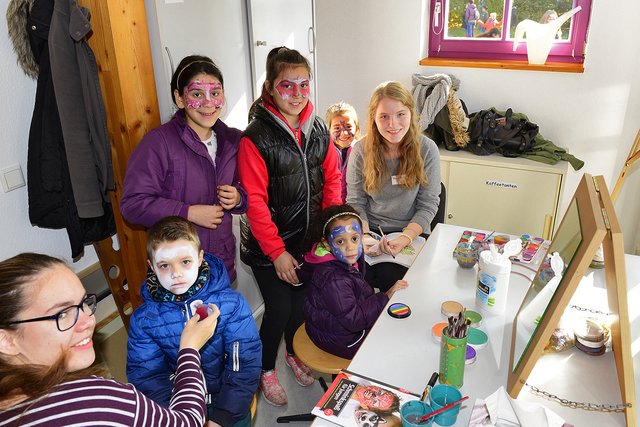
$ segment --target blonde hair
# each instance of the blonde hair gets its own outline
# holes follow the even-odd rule
[[[360,136],[360,128],[358,116],[355,108],[351,105],[343,101],[341,101],[330,106],[327,110],[325,117],[325,121],[328,127],[332,126],[331,125],[331,121],[335,118],[339,116],[343,116],[351,118],[354,122],[356,127],[354,130],[354,138],[359,140]]]
[[[399,184],[407,188],[412,188],[418,184],[422,186],[427,185],[427,179],[424,170],[424,161],[420,153],[420,143],[421,135],[415,110],[415,104],[411,93],[401,83],[392,81],[380,84],[374,91],[369,102],[368,111],[367,133],[364,139],[364,165],[363,169],[364,189],[369,194],[379,191],[382,187],[384,182],[390,179],[390,172],[387,168],[385,154],[388,150],[385,141],[377,127],[375,120],[376,111],[381,100],[386,98],[400,102],[410,110],[411,120],[409,128],[399,145],[399,168],[396,174],[404,177]]]
[[[191,243],[199,252],[201,243],[197,231],[192,223],[182,217],[174,216],[170,216],[162,219],[155,223],[147,232],[147,255],[149,260],[153,260],[154,253],[162,243],[173,242],[179,240],[185,240]]]

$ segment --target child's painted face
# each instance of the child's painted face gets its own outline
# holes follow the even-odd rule
[[[203,73],[195,76],[184,89],[183,95],[175,92],[176,103],[180,109],[184,108],[188,125],[195,131],[202,140],[206,139],[210,134],[211,129],[219,117],[225,101],[224,94],[221,82],[216,77]]]
[[[392,406],[394,402],[394,398],[392,393],[377,386],[368,386],[362,387],[356,387],[355,395],[356,393],[356,398],[361,404],[361,406],[368,409],[373,408],[381,410],[389,410]]]
[[[175,241],[161,243],[154,253],[151,266],[158,278],[163,288],[176,295],[182,295],[195,283],[198,277],[198,271],[203,259],[204,252],[196,248],[193,243],[183,239],[179,239]]]
[[[273,99],[278,109],[291,126],[297,126],[299,122],[299,115],[309,101],[310,91],[310,78],[309,73],[305,67],[301,66],[295,67],[288,67],[284,69],[276,79],[273,86],[269,92]]]
[[[357,126],[354,119],[345,115],[339,115],[332,118],[330,125],[331,136],[333,143],[342,148],[347,148],[353,143],[357,129]]]
[[[390,144],[396,144],[400,143],[410,128],[411,122],[411,112],[408,107],[404,105],[401,101],[385,97],[380,100],[376,109],[375,116],[376,127],[384,139]]]
[[[355,264],[361,255],[363,250],[361,241],[362,239],[362,230],[359,222],[354,217],[346,217],[343,219],[338,218],[334,220],[329,233],[328,243],[332,253],[338,260],[349,265]]]

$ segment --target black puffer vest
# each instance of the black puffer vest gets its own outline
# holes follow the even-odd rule
[[[301,131],[302,149],[297,143],[291,133],[266,110],[262,105],[258,105],[254,113],[253,120],[243,133],[252,140],[265,162],[269,177],[267,192],[272,220],[279,230],[279,236],[283,239],[287,251],[295,257],[301,256],[301,247],[312,219],[321,209],[324,183],[324,172],[322,166],[329,147],[329,134],[325,124],[320,118],[315,117],[310,131],[305,134]],[[272,267],[272,262],[262,251],[250,228],[245,214],[241,219],[241,240],[240,253],[242,261],[252,267]]]

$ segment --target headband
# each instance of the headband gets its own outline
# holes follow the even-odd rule
[[[215,64],[211,61],[203,60],[197,60],[190,62],[183,67],[178,73],[177,77],[176,78],[176,85],[178,90],[180,90],[179,87],[179,80],[182,73],[182,72],[190,66],[196,63],[206,63],[211,65],[215,68],[217,68]]]
[[[326,232],[326,229],[329,223],[333,221],[333,220],[342,216],[352,216],[356,217],[360,220],[361,224],[363,221],[362,219],[357,213],[353,212],[341,212],[330,217],[325,223],[322,230],[322,236],[324,236]]]

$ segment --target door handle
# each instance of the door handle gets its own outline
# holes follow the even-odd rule
[[[173,75],[175,71],[174,64],[171,53],[168,47],[169,46],[165,46],[165,51],[166,51],[170,66],[171,71],[171,75]]]
[[[313,28],[314,27],[309,27],[308,30],[308,45],[309,53],[313,54],[315,50],[315,32]]]
[[[454,215],[453,217],[453,214],[448,214],[447,217],[449,219],[453,219]]]
[[[266,48],[267,44],[267,41],[263,40],[259,40],[255,43],[257,47],[261,46],[265,46]]]

